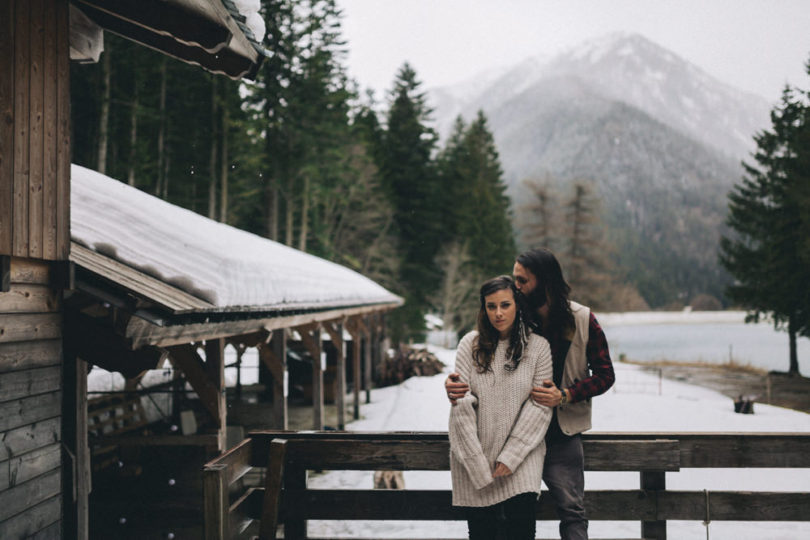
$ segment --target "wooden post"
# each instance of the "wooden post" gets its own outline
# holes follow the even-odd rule
[[[360,418],[360,390],[362,382],[361,353],[361,342],[362,340],[360,332],[354,323],[355,319],[348,319],[345,326],[352,338],[352,354],[353,376],[353,416],[356,421]]]
[[[230,535],[229,510],[229,497],[226,464],[206,465],[203,471],[205,540],[226,540]]]
[[[375,339],[377,332],[374,326],[374,318],[371,316],[368,324],[365,329],[365,334],[364,365],[365,363],[364,383],[366,394],[366,402],[367,404],[371,403],[372,369],[372,352],[373,343],[376,343]]]
[[[209,381],[212,383],[217,395],[215,423],[218,437],[218,449],[221,453],[227,449],[227,401],[224,370],[224,339],[215,339],[205,341],[205,370],[208,376]]]
[[[284,484],[285,490],[302,490],[306,489],[307,483],[307,470],[302,468],[288,465],[284,471]],[[284,525],[284,536],[285,540],[299,540],[306,539],[307,535],[307,524],[306,520],[294,520],[286,519]]]
[[[274,377],[274,386],[273,390],[274,400],[274,425],[279,429],[288,430],[288,408],[287,404],[288,390],[288,374],[286,360],[287,356],[286,337],[286,331],[283,329],[273,331],[272,345],[272,349],[281,367],[281,373],[280,377]]]
[[[649,492],[647,496],[653,496],[658,497],[658,491],[663,492],[666,488],[666,473],[662,471],[642,471],[640,474],[640,488]],[[641,526],[641,538],[657,540],[666,540],[667,536],[666,531],[666,520],[658,520],[654,521],[642,521]]]
[[[337,382],[335,393],[335,402],[337,409],[337,422],[339,430],[345,430],[345,405],[346,383],[346,346],[342,336],[343,328],[343,324],[339,322],[337,323],[325,323],[323,326],[329,334],[333,344],[337,352],[337,368],[336,372]]]
[[[270,373],[273,381],[273,428],[286,430],[288,422],[287,393],[288,386],[286,382],[287,375],[286,366],[286,337],[284,328],[273,331],[271,344],[263,343],[258,346],[260,360]]]
[[[68,342],[76,336],[66,336],[64,350],[64,391],[63,398],[64,410],[62,434],[66,454],[64,462],[66,466],[65,479],[64,504],[64,535],[82,540],[89,538],[89,499],[91,472],[90,455],[87,438],[87,363],[75,355],[75,348]]]
[[[313,430],[323,430],[324,426],[324,409],[323,372],[321,361],[321,356],[322,348],[320,334],[320,324],[316,323],[311,325],[303,326],[297,328],[303,343],[312,358],[312,389],[313,411]]]
[[[270,453],[266,473],[264,499],[260,523],[259,540],[275,539],[280,511],[281,494],[282,490],[287,440],[273,439],[270,445]]]

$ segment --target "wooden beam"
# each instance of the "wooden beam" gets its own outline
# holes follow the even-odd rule
[[[12,254],[13,215],[14,157],[15,120],[14,91],[15,84],[14,57],[15,29],[15,2],[11,0],[4,0],[0,5],[0,51],[4,51],[0,56],[0,255],[8,256]],[[0,291],[8,290],[0,288]]]
[[[640,488],[652,496],[656,496],[666,490],[666,473],[663,471],[642,471],[640,474]],[[666,540],[667,534],[667,524],[665,520],[655,519],[657,520],[643,520],[641,524],[641,532],[643,538],[654,538],[658,540]]]
[[[324,405],[323,374],[321,354],[322,349],[321,344],[319,324],[297,327],[296,329],[301,337],[302,342],[312,358],[312,390],[313,412],[313,429],[318,430],[323,430],[324,426]]]
[[[44,0],[29,0],[30,8],[30,58],[29,83],[30,87],[29,108],[29,165],[28,224],[29,258],[43,259],[43,194],[44,136],[43,132],[44,110]]]
[[[125,339],[115,333],[113,329],[90,317],[79,313],[71,313],[66,316],[66,339],[71,341],[72,348],[79,357],[93,365],[99,366],[109,371],[120,372],[127,379],[136,377],[143,372],[158,367],[165,359],[168,353],[165,349],[149,346],[134,351],[130,348]]]
[[[273,333],[263,329],[259,331],[241,335],[228,337],[226,341],[227,344],[231,344],[235,346],[254,347],[259,347],[263,344],[269,343]]]
[[[226,477],[228,466],[224,464],[207,464],[203,469],[204,513],[205,540],[223,540],[230,537],[229,487]]]
[[[259,540],[265,540],[275,539],[281,507],[283,478],[286,455],[287,440],[276,439],[271,442],[265,481],[264,501],[260,523]]]
[[[202,404],[214,420],[218,422],[220,413],[219,408],[220,398],[217,387],[209,378],[202,360],[193,345],[184,345],[169,348],[170,359],[176,367],[180,368],[186,376],[187,380],[199,397]]]
[[[8,255],[0,255],[0,292],[4,293],[10,291],[11,283],[11,257]],[[4,220],[8,219],[8,216],[0,217],[0,227],[2,227]],[[0,156],[0,160],[2,160],[2,156]]]
[[[373,352],[379,352],[380,347],[378,342],[379,334],[378,332],[373,332],[367,327],[366,327],[364,357],[364,384],[366,400],[367,405],[371,403],[372,371],[372,356]]]
[[[345,323],[345,327],[352,337],[352,355],[353,377],[353,418],[357,421],[360,417],[360,391],[362,383],[362,371],[361,360],[362,340],[361,333],[353,323],[353,319],[347,319]]]
[[[62,315],[59,313],[51,313],[41,314],[27,314],[17,315],[0,319],[0,343],[7,343],[23,341],[29,341],[59,338],[62,336]]]
[[[340,322],[324,322],[323,327],[328,333],[337,352],[337,359],[336,374],[337,382],[335,390],[335,402],[337,409],[337,426],[339,430],[344,430],[346,422],[345,417],[346,374],[346,345],[343,336],[343,324]]]
[[[219,451],[227,450],[227,400],[224,370],[225,359],[224,354],[224,339],[215,339],[205,341],[205,353],[206,357],[205,366],[209,379],[213,384],[216,391],[216,407],[217,413],[215,417],[215,424],[219,438],[219,443],[218,447]]]
[[[0,295],[0,313],[51,313],[60,311],[61,305],[61,294],[49,286],[41,285],[13,284],[7,289],[6,294]]]
[[[70,179],[71,155],[71,117],[70,106],[71,100],[70,81],[69,36],[69,2],[57,1],[55,5],[56,13],[56,21],[57,79],[56,97],[57,105],[56,148],[52,151],[56,152],[56,257],[60,260],[67,260],[70,252]]]
[[[56,246],[57,230],[57,206],[68,203],[57,199],[57,165],[58,151],[57,147],[58,99],[58,58],[64,51],[58,42],[58,27],[57,8],[52,0],[46,0],[44,23],[44,50],[43,73],[44,77],[43,104],[43,186],[42,203],[43,207],[42,230],[43,259],[53,261],[59,259]]]
[[[14,109],[14,147],[13,222],[12,226],[13,242],[13,255],[25,258],[29,257],[28,244],[28,215],[29,167],[30,146],[29,142],[30,96],[30,3],[23,0],[15,0],[14,63]]]
[[[197,323],[159,327],[138,317],[133,317],[127,325],[126,337],[132,340],[133,347],[139,347],[146,344],[165,346],[179,345],[197,341],[252,333],[263,329],[268,331],[287,328],[293,328],[325,321],[372,312],[389,310],[398,307],[400,303],[385,303],[372,305],[286,315],[280,314],[274,317],[236,320],[217,323]]]
[[[65,340],[64,349],[64,383],[63,392],[62,439],[70,458],[64,472],[63,481],[66,487],[64,494],[64,533],[66,537],[72,537],[84,540],[89,537],[89,494],[91,487],[91,461],[87,437],[88,429],[87,385],[87,363],[77,356],[77,352],[73,347],[75,340]]]
[[[287,392],[286,351],[286,339],[284,330],[275,330],[270,344],[263,344],[258,347],[259,356],[261,361],[268,369],[273,378],[273,424],[276,429],[287,429],[288,416],[287,405]]]

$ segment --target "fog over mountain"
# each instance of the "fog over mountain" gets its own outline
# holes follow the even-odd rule
[[[439,132],[444,136],[459,113],[468,121],[480,108],[487,114],[500,154],[506,181],[513,198],[523,198],[519,185],[526,179],[553,178],[561,193],[573,178],[593,183],[600,197],[609,239],[616,247],[614,259],[624,275],[653,306],[689,299],[700,292],[721,296],[726,279],[717,262],[717,244],[726,212],[726,192],[741,176],[740,160],[750,160],[754,134],[769,125],[769,105],[765,99],[736,90],[640,35],[616,34],[585,43],[554,58],[531,58],[499,72],[491,72],[466,83],[429,92]]]

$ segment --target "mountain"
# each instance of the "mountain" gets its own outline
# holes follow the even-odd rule
[[[616,34],[578,46],[552,59],[530,59],[487,79],[474,90],[470,84],[432,92],[439,131],[443,133],[458,114],[469,120],[480,108],[486,113],[497,144],[512,201],[524,198],[520,183],[526,179],[554,178],[561,192],[572,179],[591,181],[599,194],[609,239],[615,247],[613,259],[624,279],[633,284],[653,307],[686,300],[702,292],[721,296],[728,276],[718,266],[716,253],[726,211],[726,193],[742,174],[739,164],[753,147],[753,134],[767,125],[769,106],[764,99],[740,92],[718,81],[671,52],[636,34]]]

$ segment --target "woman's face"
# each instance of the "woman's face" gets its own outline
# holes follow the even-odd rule
[[[493,327],[498,331],[502,339],[509,336],[515,322],[516,314],[516,307],[513,293],[511,289],[503,289],[494,292],[485,297],[485,307],[488,318]]]

